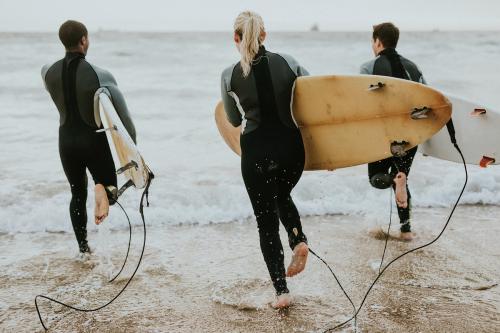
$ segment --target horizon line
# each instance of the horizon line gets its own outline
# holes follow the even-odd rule
[[[110,32],[117,33],[159,33],[157,34],[166,33],[232,33],[232,30],[174,30],[176,29],[168,30],[147,30],[107,29],[102,29],[100,28],[95,30],[89,30],[89,33],[106,33]],[[333,30],[329,29],[321,30],[290,30],[275,29],[266,32],[271,33],[275,32],[280,33],[336,33],[334,32],[343,33],[357,32],[362,33],[371,33],[372,30],[357,29],[341,30],[343,29]],[[434,28],[430,29],[404,29],[403,32],[500,32],[500,28],[488,29],[484,29],[480,28],[476,29],[447,29]],[[54,33],[58,30],[0,30],[0,34],[10,33],[17,34],[38,34]]]

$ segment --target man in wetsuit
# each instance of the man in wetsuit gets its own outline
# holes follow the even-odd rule
[[[69,20],[62,24],[59,30],[59,37],[66,50],[65,57],[51,65],[47,65],[42,68],[42,76],[46,88],[50,94],[60,114],[59,141],[59,152],[63,168],[71,188],[70,214],[73,227],[81,254],[90,252],[87,240],[87,214],[86,210],[87,190],[87,179],[86,168],[90,172],[95,183],[95,223],[100,224],[108,214],[110,201],[115,202],[117,181],[115,167],[105,133],[95,131],[101,128],[99,113],[94,113],[96,101],[96,92],[106,92],[110,97],[124,125],[135,142],[136,138],[135,127],[129,115],[125,101],[117,86],[115,79],[110,73],[87,62],[85,58],[89,45],[88,33],[86,27],[80,22]]]
[[[404,157],[392,157],[379,161],[368,164],[368,172],[371,185],[379,189],[394,188],[400,221],[401,238],[408,241],[413,239],[410,223],[411,201],[411,196],[407,184],[407,180],[414,157],[417,151],[418,147],[414,147],[408,151]],[[373,27],[373,36],[372,47],[376,58],[366,63],[361,66],[361,74],[380,75],[394,77],[426,84],[424,77],[418,67],[411,61],[399,55],[396,49],[399,37],[399,30],[393,23],[381,23]]]

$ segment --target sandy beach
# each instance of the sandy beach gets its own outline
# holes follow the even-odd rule
[[[274,294],[258,246],[257,232],[253,220],[232,223],[148,228],[146,253],[138,274],[124,294],[107,308],[93,314],[82,314],[41,301],[42,313],[51,332],[320,332],[348,318],[353,310],[326,268],[312,256],[304,273],[288,281],[295,303],[287,312],[277,312],[268,306]],[[465,206],[459,208],[447,231],[439,241],[430,247],[410,255],[396,263],[386,272],[372,292],[358,318],[358,332],[498,332],[500,320],[500,269],[499,265],[500,249],[498,241],[500,208],[489,206]],[[123,285],[137,261],[140,252],[142,232],[139,227],[134,227],[130,261],[121,279],[109,285],[107,281],[119,267],[126,250],[128,230],[115,231],[110,223],[89,236],[95,254],[88,260],[81,262],[71,250],[74,246],[73,235],[68,233],[47,233],[5,234],[0,236],[0,329],[6,332],[42,332],[33,301],[36,294],[41,293],[80,307],[94,307],[108,301]],[[384,242],[370,237],[368,233],[378,222],[363,216],[334,215],[304,218],[304,225],[312,248],[330,264],[356,304],[360,302],[368,286],[375,277]],[[400,253],[430,240],[439,232],[448,214],[446,209],[418,209],[414,214],[417,239],[411,243],[389,241],[386,262]],[[351,332],[355,328],[348,324],[342,331]],[[291,252],[286,248],[285,255],[289,261]],[[281,239],[286,244],[284,232]]]

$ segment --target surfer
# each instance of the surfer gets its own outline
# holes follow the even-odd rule
[[[411,231],[410,219],[411,207],[411,197],[407,181],[411,166],[418,147],[414,147],[406,152],[406,155],[399,157],[392,157],[379,161],[368,164],[368,173],[371,185],[378,189],[394,188],[397,207],[400,220],[400,238],[409,242],[414,237]],[[372,48],[376,58],[366,63],[361,66],[361,74],[380,75],[415,81],[421,83],[426,84],[424,77],[418,67],[411,61],[399,55],[396,49],[399,37],[399,30],[393,23],[381,23],[373,27],[372,42]]]
[[[47,65],[42,68],[42,76],[46,88],[50,94],[60,114],[59,141],[59,153],[63,168],[71,189],[71,199],[69,207],[71,220],[78,244],[80,253],[90,253],[87,238],[87,214],[86,210],[87,192],[87,178],[86,169],[88,169],[93,178],[95,185],[95,223],[99,224],[108,216],[110,201],[113,205],[116,194],[117,179],[115,167],[105,133],[95,133],[101,127],[97,125],[94,114],[95,93],[98,89],[106,88],[120,117],[131,137],[136,140],[135,128],[129,115],[125,101],[117,86],[115,79],[110,73],[88,63],[85,58],[89,45],[88,32],[84,24],[76,21],[68,20],[62,24],[59,30],[59,37],[66,50],[65,57],[51,65]]]
[[[221,81],[221,93],[228,120],[234,126],[242,126],[241,141],[241,172],[253,209],[257,221],[261,250],[269,272],[277,296],[272,305],[275,309],[290,306],[291,300],[285,277],[292,277],[304,270],[308,254],[307,238],[303,233],[299,214],[290,194],[302,175],[305,161],[305,154],[301,135],[291,115],[290,103],[294,84],[297,77],[308,74],[306,70],[299,65],[295,59],[287,55],[275,53],[266,50],[263,44],[266,34],[262,17],[253,12],[246,11],[239,14],[234,23],[234,41],[241,55],[241,60],[223,71]],[[293,252],[291,263],[285,272],[283,249],[279,234],[280,219],[288,234],[289,245]]]

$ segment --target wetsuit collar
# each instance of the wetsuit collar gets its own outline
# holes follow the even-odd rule
[[[77,58],[85,58],[85,55],[83,53],[77,52],[73,52],[67,51],[65,55],[66,60],[70,61]]]
[[[398,54],[398,53],[395,48],[386,48],[380,52],[379,51],[379,55],[394,55]]]
[[[258,53],[256,54],[253,61],[256,62],[258,62],[262,56],[264,56],[266,52],[266,50],[264,46],[265,45],[260,45]]]
[[[395,48],[387,48],[385,49],[379,53],[380,56],[384,56],[389,60],[391,68],[392,73],[390,76],[402,79],[410,79],[409,75],[403,65],[401,61],[401,57],[398,53]]]
[[[264,45],[260,45],[259,48],[259,52],[258,50],[257,56],[261,56],[265,54],[266,50]]]

